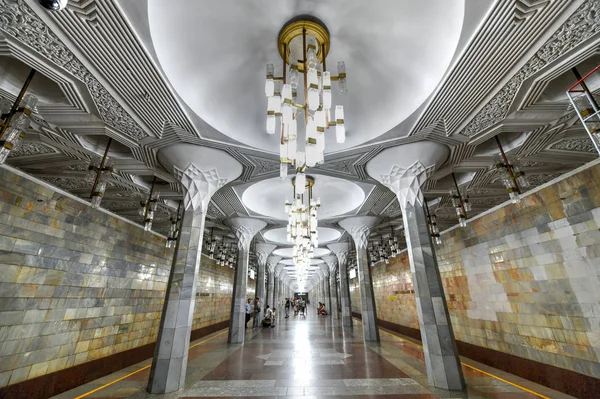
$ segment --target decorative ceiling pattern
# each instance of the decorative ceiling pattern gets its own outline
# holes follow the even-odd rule
[[[10,164],[85,199],[91,187],[84,179],[89,159],[97,154],[83,146],[83,137],[97,135],[108,135],[128,148],[132,155],[115,160],[116,173],[102,203],[103,207],[139,223],[137,208],[148,193],[153,175],[161,180],[161,214],[154,225],[158,231],[167,231],[169,214],[174,212],[181,197],[179,183],[155,160],[158,149],[180,142],[223,149],[245,166],[241,178],[215,194],[208,208],[208,217],[213,226],[222,227],[222,219],[234,216],[248,216],[248,212],[233,186],[278,176],[278,156],[258,149],[251,149],[222,135],[195,115],[181,100],[164,75],[143,36],[130,21],[119,1],[70,0],[66,10],[50,14],[23,0],[0,0],[0,40],[3,44],[3,55],[18,59],[58,83],[69,104],[45,104],[22,146],[11,154]],[[425,185],[425,197],[434,204],[442,229],[456,224],[456,214],[449,201],[447,181],[451,171],[473,175],[460,185],[468,191],[473,206],[472,217],[508,199],[506,192],[497,181],[497,172],[491,168],[493,157],[482,153],[477,147],[498,135],[502,139],[512,133],[527,133],[526,139],[509,153],[518,157],[534,188],[597,157],[594,149],[565,98],[548,99],[552,90],[565,93],[559,77],[585,62],[600,64],[600,0],[501,0],[495,2],[434,93],[414,116],[408,129],[402,133],[326,156],[326,162],[314,171],[339,178],[376,184],[365,172],[365,164],[383,149],[422,140],[429,140],[447,145],[451,152],[449,161],[439,169]],[[394,194],[378,184],[364,200],[357,213],[381,216],[384,226],[401,226],[400,208]],[[0,93],[10,99],[16,93],[7,93],[8,88],[0,87]],[[279,221],[265,219],[272,226],[281,226]],[[322,223],[335,228],[337,219]]]

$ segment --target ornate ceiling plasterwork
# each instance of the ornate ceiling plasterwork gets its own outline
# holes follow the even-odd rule
[[[21,0],[0,0],[0,29],[26,44],[57,65],[65,69],[86,84],[101,116],[105,122],[136,140],[140,140],[148,136],[114,98],[48,27],[33,11],[30,7]]]
[[[516,155],[526,159],[524,166],[536,186],[594,157],[579,130],[573,126],[574,113],[560,104],[539,104],[539,97],[549,82],[562,71],[593,55],[591,50],[580,50],[599,42],[599,1],[502,1],[495,2],[487,20],[471,41],[435,94],[423,109],[408,137],[396,138],[384,143],[374,142],[327,156],[325,164],[318,169],[321,173],[350,180],[371,180],[365,172],[365,163],[387,147],[423,140],[433,141],[450,146],[450,161],[423,186],[428,199],[442,197],[440,206],[447,206],[447,188],[437,183],[453,170],[475,172],[468,189],[478,213],[493,203],[487,197],[495,195],[500,199],[507,195],[503,188],[494,183],[495,171],[487,169],[492,158],[476,157],[476,142],[480,137],[511,132],[530,132],[522,146],[514,150]],[[179,185],[156,163],[156,151],[179,141],[223,149],[245,166],[240,181],[256,181],[277,175],[277,157],[220,138],[202,139],[199,130],[208,138],[213,132],[209,126],[191,118],[136,36],[116,3],[93,0],[70,1],[65,12],[37,14],[38,10],[21,0],[0,0],[0,29],[29,49],[26,59],[40,59],[56,70],[66,71],[85,85],[101,119],[110,126],[102,131],[132,147],[133,159],[122,161],[103,206],[129,215],[134,210],[110,199],[129,199],[128,206],[134,205],[146,188],[134,176],[156,174],[171,185],[164,197],[174,200],[168,203],[173,207],[181,197]],[[86,132],[90,126],[54,126],[40,120],[35,128],[38,135],[30,144],[55,148],[57,153],[16,152],[9,162],[33,174],[42,173],[27,157],[39,162],[45,155],[56,174],[56,183],[86,199],[88,187],[77,187],[65,173],[85,172],[90,154],[80,146],[76,127]],[[208,208],[208,217],[217,224],[225,217],[249,215],[232,187],[228,186],[215,194]],[[357,213],[381,216],[398,222],[395,197],[387,189],[377,186],[364,201]],[[504,41],[509,33],[513,41],[511,46],[481,46],[492,38]],[[510,117],[516,112],[526,112],[532,116],[527,123],[515,122]],[[495,58],[507,61],[490,71],[489,60],[492,49]],[[536,81],[529,91],[525,100],[522,93],[532,79]],[[98,42],[111,40],[111,48],[98,48]],[[549,115],[541,119],[535,113],[544,108]],[[84,100],[71,98],[71,102],[79,104]],[[524,59],[520,68],[517,59]],[[122,54],[132,55],[124,60]]]
[[[600,2],[592,0],[584,3],[552,36],[518,72],[511,78],[509,82],[473,119],[460,133],[470,137],[475,135],[505,118],[516,94],[522,83],[529,77],[557,59],[600,31]]]

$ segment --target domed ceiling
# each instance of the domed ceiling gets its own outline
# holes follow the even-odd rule
[[[331,35],[331,48],[327,60],[330,69],[340,61],[345,61],[348,75],[348,96],[333,97],[333,103],[345,106],[347,136],[345,144],[336,144],[333,135],[327,135],[327,153],[350,148],[378,137],[395,127],[419,107],[432,92],[445,73],[457,48],[463,25],[465,0],[427,0],[413,1],[379,0],[374,3],[357,0],[333,0],[325,2],[303,1],[272,2],[263,0],[249,1],[224,0],[216,1],[181,0],[176,2],[148,1],[148,21],[154,49],[161,66],[172,85],[189,107],[213,128],[243,144],[269,152],[278,152],[278,141],[265,132],[266,100],[264,93],[265,64],[274,63],[276,74],[280,75],[282,62],[277,49],[277,34],[284,24],[295,16],[306,14],[323,20]]]
[[[350,212],[362,205],[365,199],[365,193],[359,185],[351,181],[323,175],[311,174],[315,181],[313,189],[313,198],[320,198],[319,219],[326,219]],[[243,203],[252,211],[261,215],[281,220],[287,220],[288,216],[285,210],[285,200],[293,200],[293,189],[292,180],[293,176],[289,176],[287,179],[273,178],[257,182],[246,189],[241,196]]]

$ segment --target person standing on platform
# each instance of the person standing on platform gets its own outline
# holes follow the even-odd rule
[[[245,328],[247,328],[247,324],[251,317],[251,298],[248,298],[245,307],[246,314],[245,315]]]
[[[291,302],[289,298],[286,298],[285,307],[285,318],[289,318],[289,311],[291,306]]]
[[[260,301],[258,297],[255,298],[254,309],[254,316],[253,327],[255,328],[260,326],[261,318],[260,316],[261,312],[261,305]]]

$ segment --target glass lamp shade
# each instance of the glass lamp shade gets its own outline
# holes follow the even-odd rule
[[[102,196],[98,195],[93,195],[90,203],[92,208],[95,209],[96,209],[99,207],[102,200]]]
[[[266,67],[266,78],[265,89],[265,93],[267,97],[272,97],[274,94],[274,89],[275,87],[273,78],[274,76],[274,68],[273,64],[267,64]]]
[[[269,134],[274,134],[276,129],[276,119],[275,115],[267,115],[266,126],[266,132]]]
[[[319,93],[318,88],[310,87],[308,90],[308,108],[312,111],[314,111],[318,109],[320,104]]]
[[[460,227],[466,227],[467,223],[466,224],[466,219],[464,217],[460,217],[459,219],[459,223]]]
[[[38,98],[32,94],[25,94],[19,106],[24,108],[32,112],[36,111],[37,104],[38,102]]]
[[[274,95],[274,90],[275,86],[274,81],[273,79],[266,79],[265,86],[265,92],[266,96],[270,98],[271,97]]]
[[[437,234],[434,238],[434,242],[438,245],[441,245],[442,244],[442,240],[440,236],[438,235]]]
[[[309,69],[314,69],[316,68],[318,64],[317,53],[316,49],[313,45],[309,45],[309,46],[307,50],[307,65]]]
[[[345,64],[343,61],[339,62],[338,63],[338,75],[339,77],[338,82],[338,86],[340,94],[342,95],[346,94],[347,90],[346,71]]]
[[[296,193],[299,195],[304,194],[305,190],[306,182],[306,174],[301,172],[296,174],[296,178],[295,183]]]
[[[296,89],[298,87],[299,81],[299,77],[298,70],[296,66],[290,66],[288,80],[290,85],[292,89]]]
[[[293,109],[291,104],[287,103],[283,103],[282,106],[282,122],[286,124],[290,124],[292,122],[293,118]]]
[[[345,126],[344,124],[336,124],[336,142],[341,144],[345,142],[346,133]]]
[[[520,196],[516,190],[513,190],[509,191],[509,197],[512,203],[515,204],[519,203],[521,201],[521,197]]]

